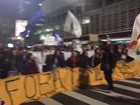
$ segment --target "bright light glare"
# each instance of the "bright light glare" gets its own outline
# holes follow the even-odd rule
[[[8,43],[8,47],[11,48],[15,47],[14,46],[12,43]]]
[[[40,40],[45,40],[46,37],[43,35],[40,37]]]
[[[21,32],[25,31],[25,28],[28,23],[28,21],[26,20],[18,20],[16,21],[15,30],[15,36],[19,36]]]
[[[128,40],[129,42],[130,38],[128,37],[124,38],[126,37],[122,38],[111,38],[111,41],[123,41]],[[107,39],[101,39],[101,41],[107,41]]]
[[[27,48],[32,48],[32,46],[27,46]]]
[[[42,6],[42,3],[39,3],[39,6]]]
[[[31,4],[32,3],[28,1],[24,2],[27,4]]]
[[[16,38],[20,40],[23,38],[19,36]]]

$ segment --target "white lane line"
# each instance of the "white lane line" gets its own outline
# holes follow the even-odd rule
[[[140,89],[135,88],[122,85],[114,83],[114,85],[115,87],[127,90],[138,93],[140,93]]]
[[[86,103],[92,105],[110,105],[108,104],[97,100],[84,95],[74,92],[65,92],[67,93],[62,93],[64,94],[72,97]]]
[[[140,85],[140,82],[136,81],[126,80],[121,80],[119,81],[129,83],[133,84]]]
[[[46,99],[40,100],[40,102],[46,105],[64,105],[50,98],[48,98]]]
[[[108,94],[106,90],[95,88],[97,89],[90,89],[91,91],[101,93],[99,94],[103,94],[109,96],[118,97],[122,97],[132,99],[138,99],[130,96],[126,96],[126,95],[114,92],[109,93]]]

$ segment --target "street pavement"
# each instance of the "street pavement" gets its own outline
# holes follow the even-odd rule
[[[70,91],[62,93],[60,93],[50,98],[48,98],[37,101],[21,104],[22,105],[140,105],[140,77],[131,79],[126,80],[116,81],[114,83],[114,91],[110,93],[107,90],[107,85],[103,85],[91,87],[85,90],[80,89],[75,91]]]

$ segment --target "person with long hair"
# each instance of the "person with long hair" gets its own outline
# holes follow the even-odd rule
[[[38,70],[39,69],[33,56],[32,53],[28,53],[26,57],[26,68],[27,74],[34,74],[39,73]]]
[[[71,68],[75,68],[79,66],[78,62],[79,60],[79,52],[72,50],[71,55],[72,56],[67,59],[67,66]]]
[[[54,58],[54,67],[64,67],[65,66],[65,62],[64,55],[59,48],[56,48],[56,49],[53,56]]]

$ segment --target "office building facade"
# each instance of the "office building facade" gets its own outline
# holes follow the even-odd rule
[[[46,27],[41,30],[44,32],[44,35],[49,35],[53,34],[54,31],[58,31],[61,32],[63,38],[65,39],[69,39],[74,38],[74,35],[73,35],[63,32],[63,28],[65,20],[67,14],[67,10],[71,10],[78,18],[81,23],[82,27],[83,33],[82,37],[88,37],[90,33],[91,34],[96,34],[100,35],[101,38],[105,38],[105,35],[109,35],[112,38],[118,38],[123,37],[123,38],[132,36],[131,35],[132,29],[135,18],[140,12],[140,0],[88,0],[90,1],[86,0],[85,1],[78,3],[78,2],[72,5],[71,5],[64,7],[52,12],[53,13],[46,14]]]

